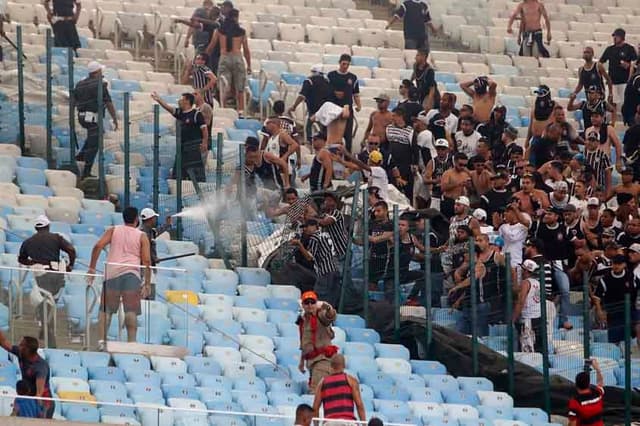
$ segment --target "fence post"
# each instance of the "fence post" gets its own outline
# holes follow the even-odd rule
[[[98,159],[99,181],[99,198],[104,199],[106,195],[105,185],[104,152],[104,110],[103,93],[104,89],[103,84],[103,75],[100,73],[97,90],[98,112]]]
[[[544,265],[540,265],[538,278],[540,290],[540,308],[541,312],[540,323],[542,342],[543,372],[543,407],[548,416],[551,410],[550,389],[549,366],[548,340],[547,323],[546,295],[545,280],[545,274]]]
[[[53,109],[52,99],[52,48],[51,29],[47,27],[46,32],[46,107],[46,160],[49,168],[53,168],[52,137],[52,107]]]
[[[507,357],[508,363],[507,367],[508,375],[508,392],[510,395],[514,395],[515,384],[514,373],[515,369],[514,350],[514,330],[512,318],[513,314],[513,298],[512,294],[513,290],[511,263],[511,257],[510,253],[505,253],[505,286],[506,302],[505,306],[506,310],[507,338]]]
[[[355,189],[352,199],[351,214],[351,220],[348,225],[347,234],[349,236],[347,244],[341,279],[341,287],[338,311],[339,313],[343,312],[346,287],[347,282],[350,276],[351,276],[350,271],[352,256],[352,251],[351,253],[353,238],[353,233],[355,218],[357,212],[358,198],[358,189],[360,185],[360,173],[358,173],[356,181],[354,185]]]
[[[18,99],[19,129],[18,140],[21,151],[24,155],[25,149],[25,125],[24,82],[24,73],[23,66],[24,68],[23,51],[23,34],[21,25],[17,25],[16,30],[17,57],[18,87]]]
[[[625,328],[624,330],[625,352],[624,366],[625,384],[624,400],[625,408],[625,426],[631,426],[631,404],[632,400],[631,385],[631,308],[631,298],[629,293],[625,293],[624,302]]]
[[[153,189],[152,200],[154,211],[158,212],[159,202],[159,167],[160,163],[159,154],[159,142],[160,138],[159,131],[159,105],[154,103],[153,108],[153,171],[153,183],[152,181]]]
[[[397,204],[394,204],[393,209],[393,256],[394,273],[393,278],[394,302],[394,338],[397,343],[400,337],[400,279],[399,270],[400,266],[399,257],[400,253],[399,222],[399,209]],[[386,290],[387,286],[386,281],[384,287],[386,297]]]
[[[216,150],[216,191],[220,191],[222,188],[222,178],[223,156],[223,133],[217,133]],[[241,163],[241,171],[243,166]]]
[[[124,179],[125,183],[124,196],[124,205],[128,207],[130,204],[130,178],[131,180],[130,171],[130,93],[125,91],[124,95],[123,118],[124,144]]]
[[[583,316],[583,359],[590,359],[590,332],[589,334],[590,326],[590,308],[589,285],[589,279],[588,275],[586,271],[584,271],[582,276],[583,292],[582,312]]]
[[[72,171],[77,171],[77,164],[75,160],[75,154],[77,146],[77,139],[75,131],[75,109],[74,92],[75,88],[74,71],[74,53],[72,49],[68,47],[67,52],[68,82],[69,106],[69,115],[68,119],[69,131],[69,163]]]
[[[362,217],[363,259],[363,304],[365,324],[366,326],[368,322],[369,298],[369,221],[369,209],[368,190],[363,188],[362,193],[363,200]]]
[[[182,144],[181,137],[181,123],[177,121],[176,124],[176,152],[175,157],[176,157],[174,174],[176,178],[176,209],[177,213],[181,212],[183,207],[182,192],[182,152],[181,148]],[[181,216],[177,216],[176,235],[178,240],[182,240],[182,220]]]
[[[432,296],[431,267],[431,251],[430,240],[431,226],[428,218],[424,218],[424,248],[425,252],[424,259],[424,284],[426,319],[426,335],[425,350],[427,359],[430,358],[432,339],[432,317],[431,313],[433,301]]]
[[[469,240],[469,274],[470,292],[471,324],[472,350],[472,372],[473,376],[477,376],[479,374],[478,351],[478,327],[477,304],[478,291],[476,286],[477,284],[475,273],[476,258],[475,253],[475,242],[473,236]]]
[[[246,221],[247,217],[245,209],[246,203],[246,198],[245,185],[246,185],[244,169],[245,159],[245,146],[244,143],[239,145],[240,176],[240,182],[238,192],[242,215],[241,218],[241,225],[240,229],[241,235],[241,266],[246,267],[248,262],[247,243],[247,225]]]

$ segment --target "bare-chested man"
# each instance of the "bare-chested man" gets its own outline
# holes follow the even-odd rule
[[[604,119],[604,111],[600,108],[599,108],[591,112],[591,120],[592,126],[585,130],[585,135],[588,135],[593,132],[597,133],[599,137],[599,145],[598,149],[604,152],[608,155],[610,155],[611,149],[611,144],[614,147],[616,156],[616,162],[615,166],[617,171],[621,172],[623,167],[622,158],[622,147],[619,139],[613,127],[607,124]]]
[[[441,211],[447,218],[451,218],[454,214],[454,207],[455,201],[459,196],[466,195],[468,190],[471,189],[472,181],[470,173],[467,167],[468,161],[467,155],[463,153],[455,153],[453,160],[453,168],[446,170],[442,176],[441,181],[441,186],[443,194],[441,205]]]
[[[622,183],[613,187],[607,196],[607,200],[612,198],[622,193],[631,194],[635,200],[640,193],[640,184],[633,181],[633,169],[627,168],[621,172],[621,179]]]
[[[549,199],[545,191],[541,190],[535,188],[535,182],[533,176],[530,174],[525,174],[521,180],[521,185],[522,189],[514,194],[513,196],[519,200],[519,206],[521,211],[533,216],[535,211],[541,209],[546,209],[550,204]]]
[[[555,103],[551,98],[550,90],[547,85],[540,85],[536,91],[535,89],[536,99],[535,104],[531,114],[527,137],[525,144],[525,151],[534,140],[542,137],[549,124],[553,122],[555,118],[553,114]]]
[[[207,54],[211,54],[218,42],[220,46],[220,57],[218,69],[218,75],[225,80],[228,85],[233,88],[236,98],[236,106],[239,116],[243,117],[244,109],[244,92],[247,78],[247,74],[251,74],[251,58],[246,31],[238,24],[239,16],[239,11],[236,9],[232,9],[219,29],[215,31],[209,45],[206,50]],[[226,103],[226,93],[221,93],[220,95],[222,106],[225,107]]]
[[[550,43],[552,38],[550,20],[543,3],[537,0],[523,0],[516,8],[510,17],[506,33],[513,34],[512,25],[516,19],[520,19],[520,25],[518,39],[520,46],[519,56],[549,57],[550,55],[543,42],[542,23],[542,18],[544,18],[547,36],[547,43]]]
[[[369,122],[365,133],[364,140],[368,140],[369,135],[379,136],[382,143],[386,142],[386,127],[392,123],[392,117],[393,115],[388,109],[390,102],[389,96],[383,93],[376,97],[374,99],[377,105],[377,111],[372,112],[369,118]]]
[[[460,83],[460,88],[469,96],[473,99],[473,116],[477,123],[487,123],[490,119],[492,110],[495,104],[497,92],[496,93],[497,83],[485,76],[480,76],[472,80]]]

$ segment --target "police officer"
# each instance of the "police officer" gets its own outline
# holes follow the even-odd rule
[[[64,286],[64,274],[58,273],[44,272],[49,270],[72,272],[76,256],[75,248],[59,234],[50,232],[50,221],[46,216],[42,215],[35,219],[36,233],[22,243],[17,261],[24,266],[42,265],[43,271],[34,271],[35,279],[39,288],[49,293],[57,300],[58,293]],[[48,323],[48,347],[56,348],[55,333],[52,321],[44,321],[44,301],[37,306],[37,318],[42,324],[40,338],[44,338],[44,325]],[[60,270],[60,251],[65,251],[70,259],[64,270]],[[54,315],[54,311],[50,310],[48,317]]]
[[[76,26],[81,10],[81,3],[77,0],[45,0],[44,4],[47,12],[47,19],[52,27],[54,35],[54,47],[69,47],[75,50],[81,46],[79,37],[77,31]],[[51,8],[50,2],[53,3]]]
[[[91,61],[88,65],[89,76],[77,83],[74,92],[74,99],[76,107],[78,111],[78,118],[80,125],[87,130],[87,137],[84,145],[76,157],[77,161],[84,161],[85,165],[82,174],[82,179],[89,177],[98,149],[99,142],[98,125],[98,85],[101,81],[103,85],[103,97],[102,102],[111,116],[113,121],[114,130],[118,129],[117,115],[112,101],[107,88],[107,83],[102,80],[103,65],[95,61]]]

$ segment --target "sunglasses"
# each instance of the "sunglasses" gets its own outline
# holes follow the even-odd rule
[[[467,163],[457,163],[458,167],[466,167],[467,165]]]
[[[308,299],[304,301],[301,303],[304,305],[311,305],[316,303],[316,301],[312,299]]]
[[[373,145],[377,146],[381,144],[378,142],[368,142],[368,145]]]

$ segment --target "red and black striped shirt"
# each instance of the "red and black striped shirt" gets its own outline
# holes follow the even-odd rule
[[[321,400],[323,405],[324,417],[329,419],[356,420],[354,413],[354,402],[352,389],[348,381],[347,373],[337,373],[325,377],[322,382],[321,389]]]

